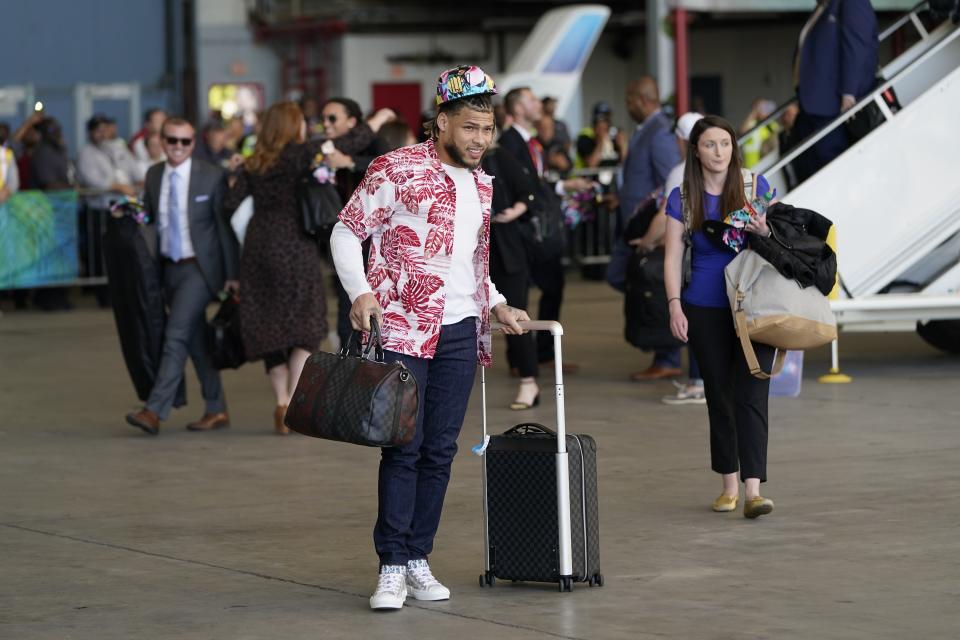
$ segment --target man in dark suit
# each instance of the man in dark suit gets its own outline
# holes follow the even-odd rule
[[[873,89],[877,72],[879,44],[877,18],[869,0],[820,0],[800,33],[794,63],[794,80],[800,109],[792,135],[799,142],[828,124],[843,112],[848,110]],[[799,181],[806,179],[843,152],[850,145],[845,128],[839,127],[822,139],[793,163]]]
[[[538,320],[559,320],[565,282],[563,263],[563,236],[566,232],[563,226],[560,196],[566,191],[577,191],[590,188],[591,183],[583,178],[574,178],[552,183],[543,178],[546,160],[543,148],[536,137],[535,125],[542,115],[542,103],[527,86],[509,90],[504,99],[505,112],[512,118],[512,126],[501,134],[498,144],[513,155],[532,176],[537,176],[537,188],[531,206],[534,214],[556,222],[556,232],[552,238],[546,238],[533,261],[531,276],[534,282],[541,291],[538,313]],[[554,361],[552,336],[547,332],[538,332],[538,362],[547,363]],[[576,369],[576,365],[567,362],[564,366],[566,373]]]
[[[621,235],[631,217],[636,213],[638,205],[654,190],[664,185],[668,174],[681,160],[670,118],[662,112],[657,83],[651,76],[643,76],[628,85],[625,94],[626,106],[631,118],[639,124],[629,140],[626,157],[622,169],[622,180],[615,238],[607,274],[608,284],[624,292],[628,260],[634,248],[628,245]],[[642,381],[680,376],[681,353],[678,348],[655,350],[653,364],[645,370],[630,374],[633,381]]]
[[[167,119],[160,132],[167,161],[151,167],[146,174],[144,199],[156,228],[154,247],[162,268],[164,293],[169,310],[160,365],[154,386],[143,409],[125,416],[128,423],[152,435],[158,435],[160,422],[169,416],[188,356],[193,360],[207,408],[200,420],[186,425],[190,431],[205,431],[229,426],[224,394],[218,371],[211,364],[204,339],[205,309],[220,289],[237,290],[238,284],[236,280],[238,247],[236,239],[221,212],[224,183],[222,169],[191,158],[195,142],[195,129],[189,122],[178,118]]]

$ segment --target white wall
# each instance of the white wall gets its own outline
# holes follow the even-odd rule
[[[209,26],[218,25],[229,25],[238,26],[246,24],[247,15],[246,0],[199,0],[196,4],[196,24]]]
[[[495,37],[489,38],[489,51],[485,51],[485,43],[483,35],[468,34],[437,35],[424,33],[403,35],[345,34],[341,42],[343,69],[338,93],[356,100],[366,112],[372,107],[372,84],[382,82],[420,82],[422,87],[422,110],[433,109],[436,81],[440,72],[457,64],[466,63],[476,64],[495,77],[499,71],[497,41]],[[392,64],[386,59],[391,56],[425,54],[432,51],[441,51],[456,55],[455,60],[429,63],[412,63]],[[522,42],[522,37],[506,37],[505,46],[508,57],[517,50]]]
[[[767,97],[779,103],[792,95],[791,63],[797,29],[794,25],[776,26],[767,25],[741,26],[734,28],[690,31],[690,75],[722,75],[723,115],[738,124],[748,112],[755,97]],[[475,34],[455,34],[439,36],[425,34],[401,35],[347,34],[342,39],[343,60],[341,93],[357,100],[366,111],[372,106],[372,84],[378,82],[421,82],[424,109],[432,108],[434,83],[439,72],[454,63],[412,64],[391,65],[386,58],[391,55],[429,52],[432,48],[460,54],[460,60],[477,63],[496,77],[498,71],[496,39],[486,60],[480,54],[484,52],[483,37]],[[637,32],[629,57],[623,58],[613,52],[616,35],[607,32],[600,38],[585,69],[582,85],[582,113],[588,119],[595,101],[604,100],[613,106],[615,123],[622,127],[633,127],[624,107],[624,91],[627,83],[646,72],[645,36],[641,27]],[[519,49],[525,34],[512,34],[505,39],[507,58]],[[586,123],[568,123],[575,130]]]
[[[646,73],[646,48],[642,30],[638,30],[638,35],[632,42],[632,55],[625,59],[616,55],[613,51],[615,36],[605,32],[598,41],[593,53],[585,68],[582,83],[582,112],[585,123],[567,123],[573,134],[589,123],[594,104],[602,100],[611,105],[613,112],[613,123],[626,130],[631,130],[635,124],[630,119],[625,106],[625,88],[630,81]]]
[[[330,62],[328,93],[348,96],[358,101],[365,111],[372,107],[372,84],[379,82],[421,82],[423,110],[432,109],[435,79],[440,71],[459,62],[477,63],[496,77],[500,71],[497,37],[490,37],[489,52],[483,36],[473,33],[421,34],[347,34],[332,46],[333,55],[343,63]],[[691,29],[690,34],[690,75],[722,75],[723,115],[736,123],[746,115],[754,98],[762,95],[779,103],[792,94],[791,61],[799,27],[794,22],[780,26],[770,23],[753,26],[741,24],[730,28]],[[280,58],[268,46],[255,44],[246,22],[246,0],[202,0],[197,6],[200,107],[206,108],[206,90],[212,82],[259,82],[265,87],[267,103],[280,99]],[[636,28],[630,54],[626,59],[612,52],[616,36],[608,31],[600,38],[585,70],[582,86],[582,112],[587,119],[595,102],[605,100],[613,106],[615,123],[622,127],[632,127],[624,107],[624,88],[629,81],[646,72],[646,41],[643,26]],[[438,50],[456,55],[456,61],[391,64],[387,59],[390,55],[425,54]],[[503,43],[507,61],[520,47],[526,34],[508,34]],[[246,67],[246,75],[234,75],[237,61]],[[584,123],[569,123],[576,130]]]
[[[695,30],[690,31],[690,75],[722,75],[723,116],[738,126],[748,113],[755,98],[760,97],[768,98],[779,104],[793,95],[792,64],[799,28],[793,24],[774,26],[767,24],[723,29]]]

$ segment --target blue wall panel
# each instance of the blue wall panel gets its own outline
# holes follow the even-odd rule
[[[6,60],[0,86],[34,84],[36,99],[44,102],[47,113],[61,122],[73,155],[75,136],[72,86],[78,83],[101,83],[132,82],[141,84],[141,109],[155,106],[170,107],[171,92],[158,86],[163,77],[165,60],[164,27],[164,0],[18,0],[3,2],[3,36],[0,40],[0,59]],[[130,123],[125,106],[115,103],[104,103],[103,110],[118,118],[121,134],[127,135],[140,124]],[[15,128],[19,122],[17,117],[7,118]]]
[[[31,81],[38,85],[70,85],[76,82],[103,82],[136,81],[146,84],[156,84],[164,71],[164,0],[30,0],[25,2],[4,2],[3,36],[0,40],[0,54],[4,60],[17,60],[16,64],[3,65],[5,83],[23,83]]]

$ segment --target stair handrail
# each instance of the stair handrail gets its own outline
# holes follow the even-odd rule
[[[928,0],[921,0],[908,12],[879,34],[878,42],[882,43],[908,22],[912,23],[920,35],[922,40],[927,40],[930,34],[919,20],[919,13],[928,7]],[[738,146],[742,147],[753,134],[758,130],[769,125],[780,118],[790,105],[797,103],[797,97],[793,96],[779,106],[768,116],[759,122],[745,133],[738,137]]]
[[[960,36],[960,29],[956,29],[938,42],[921,56],[907,66],[894,76],[876,87],[871,93],[866,95],[850,109],[840,114],[824,128],[808,137],[800,144],[793,148],[765,172],[767,179],[783,170],[788,164],[843,124],[855,114],[872,102],[876,104],[884,117],[884,122],[881,126],[893,118],[894,114],[882,98],[884,92],[919,67]]]

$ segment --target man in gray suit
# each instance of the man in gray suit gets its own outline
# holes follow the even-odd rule
[[[230,426],[219,373],[210,362],[204,337],[206,307],[220,289],[235,290],[239,287],[236,280],[238,244],[221,212],[224,183],[222,169],[191,158],[195,142],[195,129],[187,120],[169,118],[160,130],[167,161],[150,167],[146,175],[144,201],[156,224],[156,254],[162,265],[164,293],[169,311],[159,369],[153,389],[143,409],[126,417],[127,422],[151,435],[158,435],[161,421],[168,417],[189,355],[194,363],[206,405],[205,413],[199,421],[186,425],[190,431],[206,431]]]

